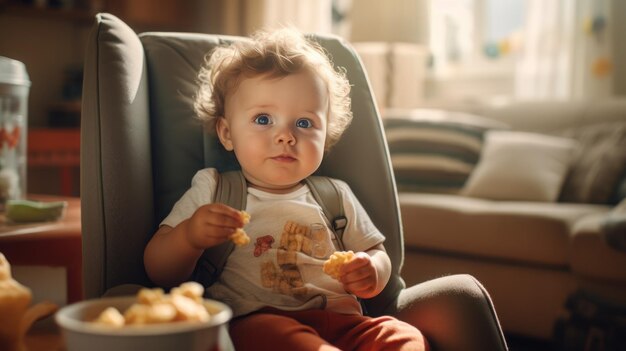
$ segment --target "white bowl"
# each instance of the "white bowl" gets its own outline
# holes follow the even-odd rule
[[[227,334],[227,324],[232,315],[232,310],[226,305],[214,300],[204,300],[204,305],[212,316],[209,322],[178,322],[137,326],[128,326],[121,328],[111,328],[90,322],[96,318],[105,308],[114,307],[123,313],[130,306],[137,301],[136,296],[123,296],[88,300],[69,305],[62,308],[55,314],[55,319],[62,329],[67,351],[80,351],[84,350],[97,351],[131,351],[139,350],[162,351],[177,351],[181,350],[202,351],[212,350],[218,343],[219,336]]]

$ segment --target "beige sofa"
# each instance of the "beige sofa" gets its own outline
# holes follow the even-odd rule
[[[475,107],[469,110],[472,114],[497,121],[498,129],[564,136],[577,140],[568,171],[559,188],[558,198],[552,201],[527,201],[484,198],[466,195],[465,188],[483,160],[481,155],[462,187],[444,194],[426,190],[409,191],[398,181],[406,251],[402,275],[409,285],[447,274],[470,273],[479,279],[490,292],[505,332],[541,338],[551,338],[555,321],[566,312],[565,303],[568,296],[580,288],[609,301],[626,305],[626,252],[607,244],[603,226],[609,218],[626,218],[626,202],[616,198],[616,188],[621,181],[623,186],[626,146],[626,99],[613,99],[605,101],[583,102],[518,103],[495,107]],[[611,198],[597,199],[598,186],[611,189]],[[393,161],[395,155],[394,140],[388,136]],[[577,182],[573,169],[579,170]],[[414,117],[421,111],[410,111]],[[527,172],[538,172],[530,166]]]

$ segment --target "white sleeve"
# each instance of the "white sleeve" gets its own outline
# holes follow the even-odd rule
[[[218,173],[216,169],[212,168],[206,168],[197,172],[192,179],[191,186],[180,199],[176,202],[168,216],[159,224],[174,227],[184,220],[192,216],[196,209],[204,205],[212,202],[217,187]]]
[[[378,244],[384,242],[385,238],[376,227],[365,210],[360,203],[348,185],[344,182],[339,180],[333,179],[333,181],[339,188],[343,198],[344,212],[348,222],[343,235],[343,243],[346,250],[360,251],[364,251]]]

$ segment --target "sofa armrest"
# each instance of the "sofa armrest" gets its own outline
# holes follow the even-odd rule
[[[487,350],[504,351],[508,350],[491,298],[482,284],[471,275],[463,274],[456,274],[435,279],[404,289],[398,297],[397,301],[388,308],[387,313],[417,327],[425,335],[433,350],[452,351],[460,350],[469,351]]]
[[[626,282],[626,272],[623,268],[626,264],[626,212],[617,212],[613,210],[607,213],[584,216],[573,225],[571,233],[571,240],[569,249],[570,255],[570,264],[573,271],[583,276],[612,281]]]
[[[611,214],[615,214],[620,215],[618,214],[626,215],[626,198],[624,198],[611,210]]]
[[[603,221],[601,227],[602,233],[607,244],[613,248],[621,251],[626,252],[626,199],[623,199],[616,207],[612,209]]]

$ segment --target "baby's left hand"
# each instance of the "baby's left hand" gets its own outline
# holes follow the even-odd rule
[[[340,281],[343,285],[345,290],[361,298],[369,298],[375,296],[374,293],[378,284],[378,274],[370,256],[364,252],[357,252],[354,258],[341,266],[340,271]]]

